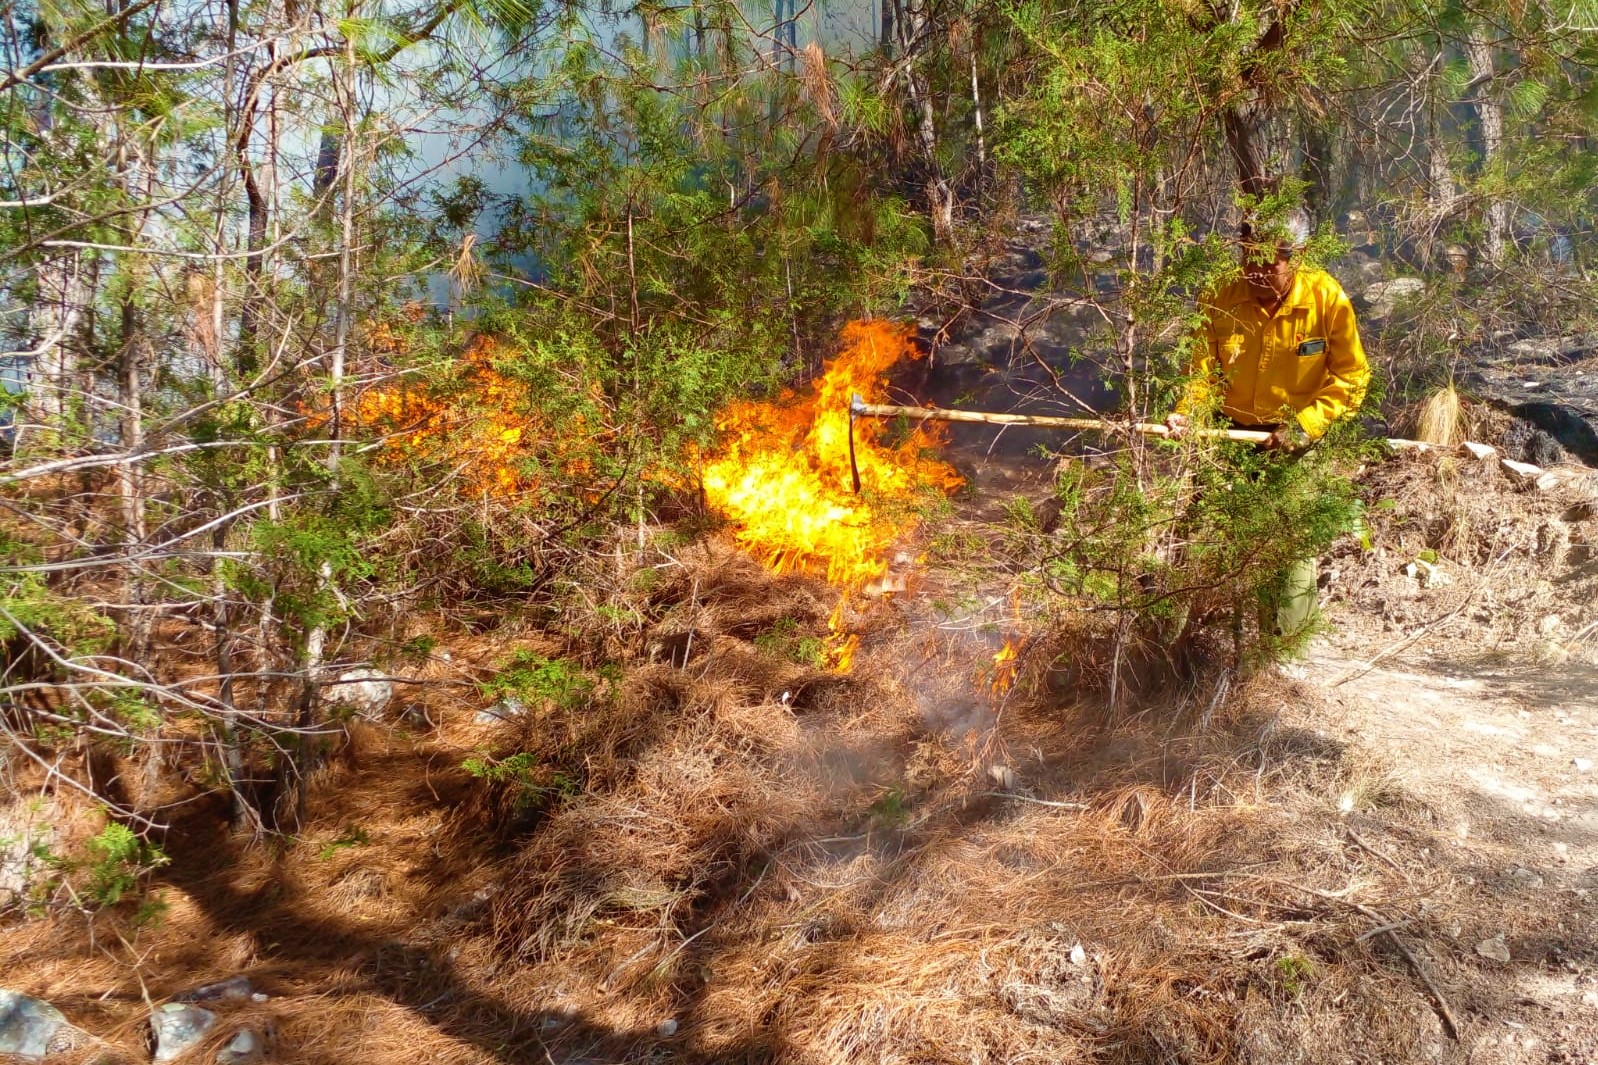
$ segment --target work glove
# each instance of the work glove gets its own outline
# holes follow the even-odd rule
[[[1263,444],[1267,450],[1291,453],[1302,451],[1310,446],[1311,440],[1296,421],[1291,421],[1272,432],[1268,439]]]

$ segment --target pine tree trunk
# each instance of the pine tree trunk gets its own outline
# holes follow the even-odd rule
[[[918,117],[917,132],[927,172],[925,186],[935,239],[942,244],[950,243],[953,234],[954,197],[938,158],[938,138],[935,119],[935,109],[928,80],[919,72],[915,63],[906,63],[903,75],[909,97]],[[906,55],[912,46],[927,30],[926,0],[911,0],[903,9],[897,22],[900,52]]]
[[[970,59],[970,74],[974,122],[975,141],[979,173],[985,173],[987,165],[983,108],[978,76],[977,50],[973,41]]]
[[[120,408],[120,442],[124,452],[137,452],[142,446],[142,391],[140,377],[140,355],[144,346],[136,308],[131,297],[126,297],[121,306],[121,343],[118,360],[118,397]],[[126,565],[123,593],[126,603],[122,633],[123,657],[141,665],[148,656],[151,626],[148,612],[144,609],[147,590],[140,563],[130,562]],[[122,527],[122,548],[129,557],[135,555],[147,537],[143,491],[143,471],[140,463],[130,462],[118,467],[118,489]]]
[[[1427,129],[1425,139],[1428,165],[1427,182],[1427,215],[1428,229],[1423,242],[1427,264],[1437,259],[1438,236],[1442,227],[1453,214],[1458,202],[1458,191],[1442,130],[1442,104],[1429,92],[1426,104]]]
[[[83,267],[80,257],[75,254],[42,261],[35,269],[37,293],[31,308],[33,342],[31,371],[25,413],[27,420],[44,428],[47,434],[58,440],[71,405],[72,380],[76,369],[71,356],[72,342],[83,307],[81,278]]]
[[[1301,114],[1300,119],[1301,134],[1300,141],[1302,156],[1299,176],[1306,184],[1306,206],[1316,223],[1329,219],[1334,209],[1333,200],[1335,161],[1333,139],[1327,126]]]
[[[353,304],[355,188],[354,134],[356,120],[354,43],[347,42],[345,64],[336,77],[337,102],[343,112],[344,137],[323,139],[324,158],[330,140],[337,145],[335,157],[343,178],[340,211],[339,277],[334,312],[334,339],[329,355],[328,412],[327,430],[330,441],[327,460],[330,495],[336,499],[341,487],[342,398],[348,346],[352,331]],[[319,708],[326,653],[327,627],[318,623],[307,634],[302,661],[303,679],[298,708],[299,763],[294,800],[294,819],[297,828],[304,825],[308,795],[308,778],[315,763],[315,730],[320,720]],[[335,591],[331,564],[323,561],[318,572],[319,592]],[[338,175],[329,175],[325,181],[331,203],[331,186]],[[318,182],[325,180],[320,172]]]
[[[1482,28],[1472,31],[1467,43],[1467,56],[1473,83],[1477,84],[1477,108],[1482,144],[1481,175],[1491,182],[1498,176],[1493,172],[1502,164],[1503,137],[1503,117],[1502,106],[1496,97],[1493,82],[1495,71],[1493,47]],[[1483,260],[1490,265],[1497,266],[1504,262],[1508,243],[1508,205],[1499,194],[1488,192],[1487,197],[1483,243]]]
[[[1257,197],[1264,195],[1269,186],[1263,141],[1263,117],[1255,104],[1242,104],[1226,110],[1223,116],[1223,131],[1227,146],[1236,168],[1241,191],[1248,196]]]

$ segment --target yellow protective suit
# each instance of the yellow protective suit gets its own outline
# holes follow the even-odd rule
[[[1369,381],[1369,370],[1350,301],[1337,281],[1323,271],[1303,267],[1297,272],[1290,292],[1272,315],[1260,307],[1241,278],[1201,303],[1209,321],[1197,338],[1188,393],[1178,409],[1186,413],[1218,394],[1223,415],[1244,426],[1277,426],[1293,416],[1309,439],[1318,439],[1333,422],[1358,406]]]

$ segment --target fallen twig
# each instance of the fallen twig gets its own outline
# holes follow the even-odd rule
[[[1408,946],[1398,935],[1394,927],[1382,927],[1379,931],[1386,935],[1425,986],[1433,998],[1441,1018],[1449,1035],[1455,1042],[1459,1041],[1461,1028],[1446,998]],[[1376,919],[1381,920],[1379,915],[1365,907],[1359,905],[1359,909]]]
[[[1362,838],[1351,826],[1345,824],[1343,828],[1346,835],[1352,843],[1381,861],[1403,876],[1408,880],[1408,873],[1393,859],[1379,851]]]
[[[1037,805],[1054,808],[1078,810],[1086,810],[1091,808],[1088,804],[1071,802],[1043,800],[1012,792],[983,792],[976,794],[980,797],[992,797],[1012,799]]]
[[[1385,933],[1401,930],[1413,923],[1413,919],[1405,919],[1374,928],[1356,937],[1356,942],[1363,942]]]

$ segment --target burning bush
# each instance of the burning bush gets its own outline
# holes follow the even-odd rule
[[[807,389],[784,393],[776,402],[735,403],[722,418],[720,453],[704,466],[703,481],[708,500],[736,524],[738,541],[777,572],[796,570],[825,576],[832,583],[851,589],[886,571],[889,547],[915,525],[914,504],[922,491],[948,491],[962,482],[952,467],[925,452],[935,439],[919,428],[894,442],[882,425],[868,421],[855,427],[854,451],[862,488],[858,495],[852,489],[849,403],[853,393],[876,394],[884,387],[888,371],[902,359],[919,357],[911,341],[910,327],[879,320],[849,322],[842,334],[843,349]]]
[[[352,415],[359,424],[388,433],[387,461],[447,472],[444,477],[457,480],[462,494],[512,500],[533,495],[548,486],[582,484],[594,471],[593,446],[610,433],[590,430],[602,405],[597,390],[577,382],[557,407],[527,374],[529,359],[504,341],[483,334],[475,339],[455,365],[440,377],[417,375],[360,394]]]

